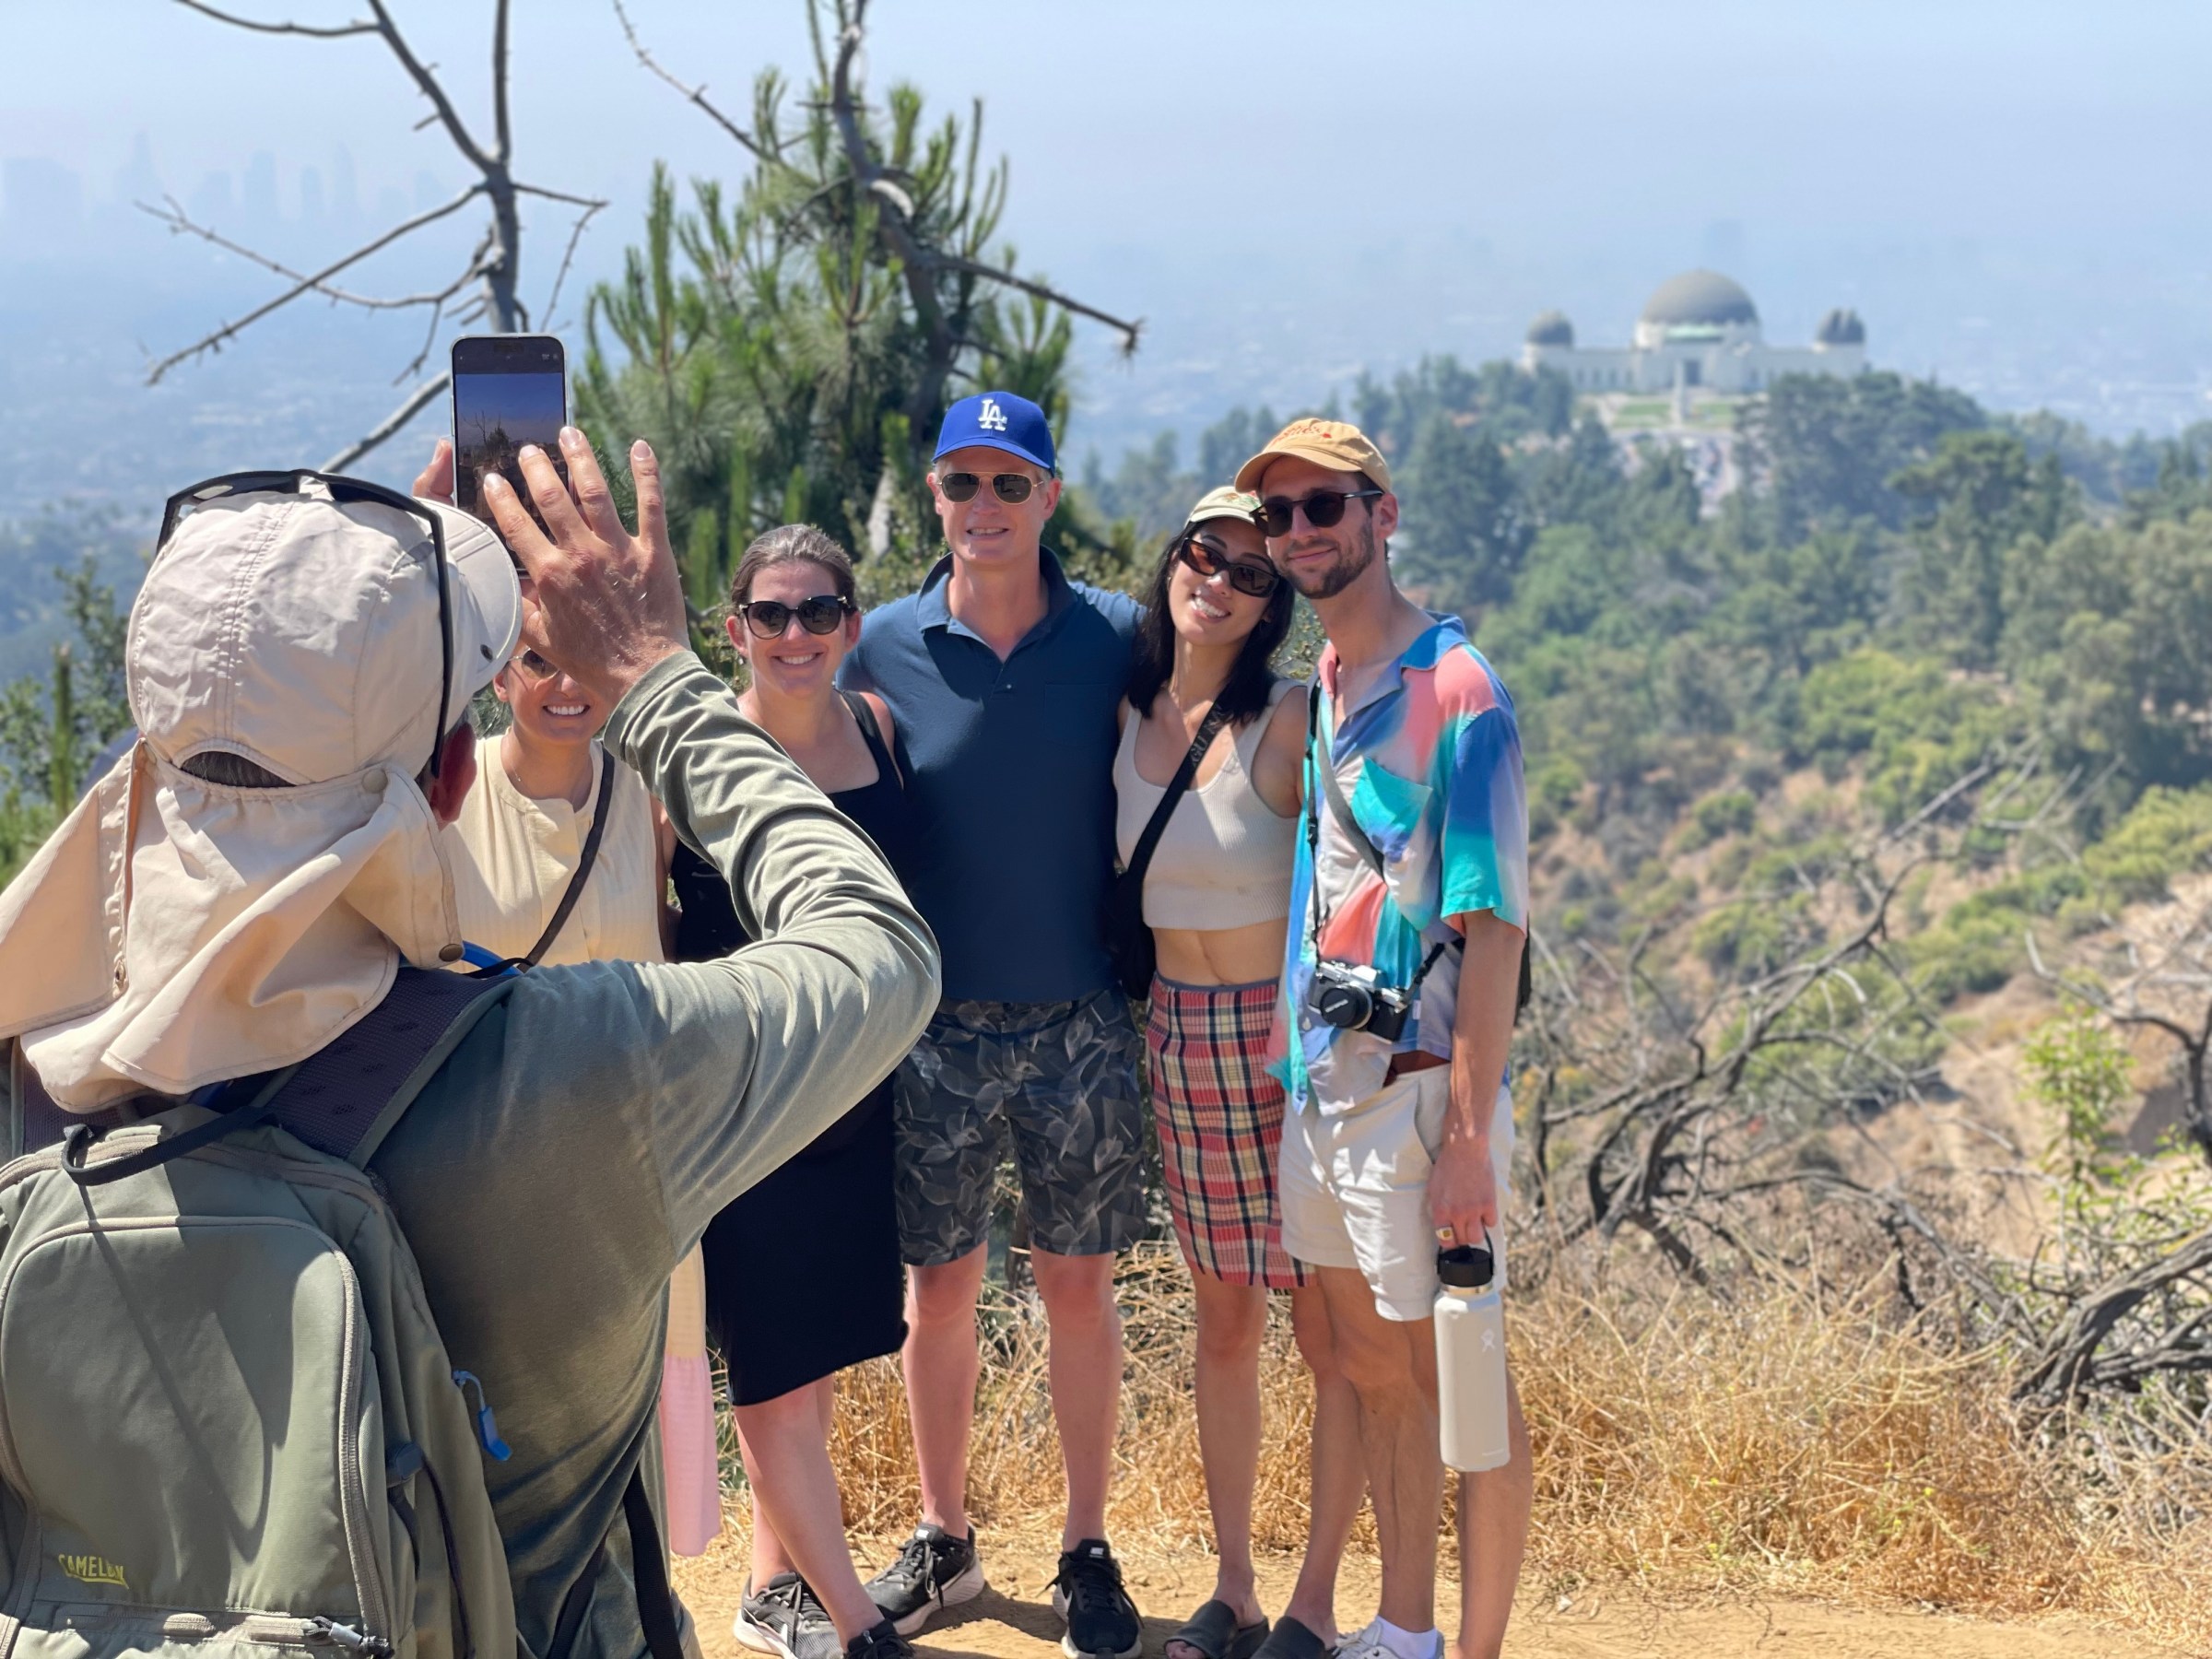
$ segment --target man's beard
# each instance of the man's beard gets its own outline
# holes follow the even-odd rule
[[[1373,562],[1377,555],[1377,545],[1371,514],[1368,521],[1361,524],[1352,547],[1341,553],[1327,569],[1303,581],[1292,576],[1292,584],[1301,595],[1311,601],[1325,601],[1337,596],[1359,578]]]

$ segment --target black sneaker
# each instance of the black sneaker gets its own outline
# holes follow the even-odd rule
[[[733,1636],[741,1646],[756,1653],[776,1655],[781,1659],[843,1659],[845,1649],[822,1605],[797,1572],[778,1573],[756,1591],[749,1584],[741,1598],[740,1608],[733,1628]]]
[[[1061,1647],[1067,1659],[1135,1659],[1143,1648],[1140,1615],[1124,1588],[1120,1569],[1104,1539],[1087,1539],[1061,1556],[1053,1593],[1053,1607],[1068,1621]]]
[[[914,1649],[887,1618],[855,1639],[843,1649],[843,1659],[914,1659]]]
[[[912,1636],[924,1629],[935,1613],[974,1599],[988,1587],[977,1554],[972,1525],[966,1538],[955,1538],[936,1525],[924,1524],[917,1527],[896,1560],[865,1585],[866,1592],[900,1636]]]

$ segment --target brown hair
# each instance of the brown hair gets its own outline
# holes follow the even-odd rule
[[[849,601],[857,599],[854,566],[850,555],[827,533],[811,524],[794,524],[774,527],[753,541],[742,556],[730,581],[729,603],[733,608],[748,601],[751,586],[759,574],[771,567],[797,562],[816,564],[830,573],[838,596]]]

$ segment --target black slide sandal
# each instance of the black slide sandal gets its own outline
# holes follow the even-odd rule
[[[1235,1610],[1219,1599],[1210,1599],[1200,1606],[1183,1626],[1167,1640],[1171,1643],[1180,1642],[1204,1655],[1206,1659],[1253,1659],[1270,1634],[1271,1626],[1265,1618],[1250,1626],[1237,1627]]]
[[[1333,1659],[1338,1649],[1324,1642],[1317,1633],[1299,1620],[1287,1615],[1276,1622],[1272,1630],[1253,1654],[1251,1659]]]

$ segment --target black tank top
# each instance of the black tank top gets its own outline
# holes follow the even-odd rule
[[[877,770],[876,781],[859,788],[830,794],[829,800],[872,839],[901,882],[906,881],[918,841],[900,772],[884,744],[873,712],[856,692],[841,691]],[[681,961],[709,960],[725,956],[750,941],[739,924],[732,899],[720,871],[678,841],[669,873],[683,912],[677,929],[675,959]]]

